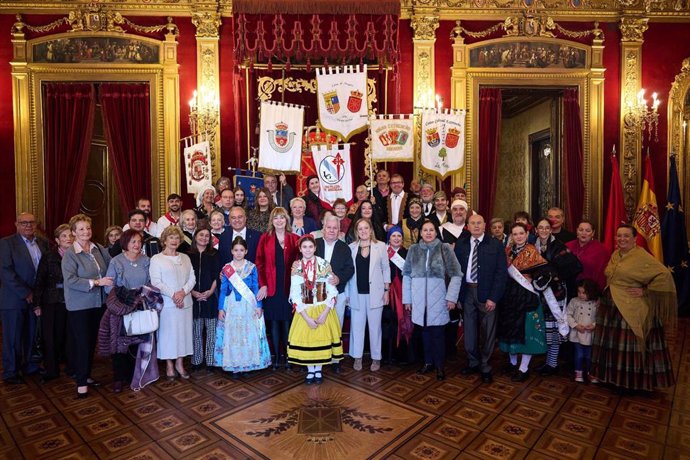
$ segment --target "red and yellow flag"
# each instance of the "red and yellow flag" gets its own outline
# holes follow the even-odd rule
[[[633,226],[637,229],[638,233],[637,242],[639,246],[643,247],[658,260],[663,263],[663,252],[661,236],[661,222],[658,209],[656,196],[654,189],[653,175],[650,156],[647,155],[645,161],[645,172],[640,195],[635,213],[633,217]]]

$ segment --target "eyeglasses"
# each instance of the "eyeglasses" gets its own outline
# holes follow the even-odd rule
[[[37,222],[35,221],[18,221],[17,223],[18,225],[27,226],[31,226],[35,224]]]

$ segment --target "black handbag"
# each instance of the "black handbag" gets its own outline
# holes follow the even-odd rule
[[[31,363],[39,364],[43,361],[44,355],[43,351],[42,334],[42,322],[40,318],[36,322],[36,327],[31,349],[30,357],[29,359]]]

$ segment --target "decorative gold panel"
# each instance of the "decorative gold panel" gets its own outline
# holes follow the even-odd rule
[[[670,90],[668,100],[668,148],[669,154],[673,153],[677,154],[676,159],[682,200],[687,211],[690,201],[690,166],[690,87],[690,56],[682,61],[681,71],[675,78]],[[686,211],[686,228],[690,228],[690,213]]]
[[[15,27],[12,36],[14,55],[12,66],[13,107],[15,133],[16,209],[34,213],[41,221],[45,221],[44,196],[44,172],[41,88],[42,82],[73,82],[78,81],[101,82],[145,82],[149,84],[151,99],[151,177],[154,214],[160,211],[168,193],[180,190],[179,134],[179,85],[176,33],[169,29],[164,41],[118,32],[73,32],[44,36],[31,40],[26,40],[22,31],[23,27],[30,28],[27,24],[17,21],[22,27]],[[76,39],[81,38],[130,38],[139,42],[145,42],[159,50],[159,61],[151,64],[92,62],[66,64],[46,62],[32,62],[34,45],[58,39]]]

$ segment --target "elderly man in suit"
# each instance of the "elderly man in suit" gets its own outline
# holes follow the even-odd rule
[[[226,227],[225,231],[219,236],[219,254],[221,266],[231,261],[232,257],[231,251],[232,247],[232,243],[237,236],[241,236],[247,243],[247,252],[246,259],[254,263],[256,259],[256,254],[261,232],[248,228],[246,225],[247,218],[245,209],[240,206],[234,206],[229,211],[229,215],[230,228]]]
[[[342,331],[344,321],[345,307],[347,296],[345,289],[348,282],[354,274],[354,264],[351,257],[351,253],[350,249],[346,243],[338,239],[340,224],[337,216],[332,215],[328,215],[324,218],[323,231],[323,238],[316,238],[316,255],[324,259],[331,265],[332,275],[329,281],[337,287],[338,291],[335,308]],[[332,367],[334,372],[339,374],[341,370],[339,362],[333,362]]]
[[[459,298],[463,308],[464,330],[464,343],[468,358],[468,366],[461,370],[462,376],[480,372],[484,383],[492,383],[491,367],[489,361],[495,344],[496,330],[496,305],[503,295],[507,278],[507,264],[503,244],[485,233],[486,224],[483,217],[478,214],[470,217],[467,225],[471,235],[456,242],[455,253],[461,265],[464,276]]]
[[[35,217],[29,213],[20,213],[15,223],[18,233],[0,240],[0,313],[2,320],[2,347],[3,379],[5,383],[16,384],[23,383],[20,373],[23,364],[27,375],[38,371],[38,366],[29,360],[38,311],[33,310],[33,289],[38,265],[42,256],[48,249],[48,242],[35,236],[36,222]]]

